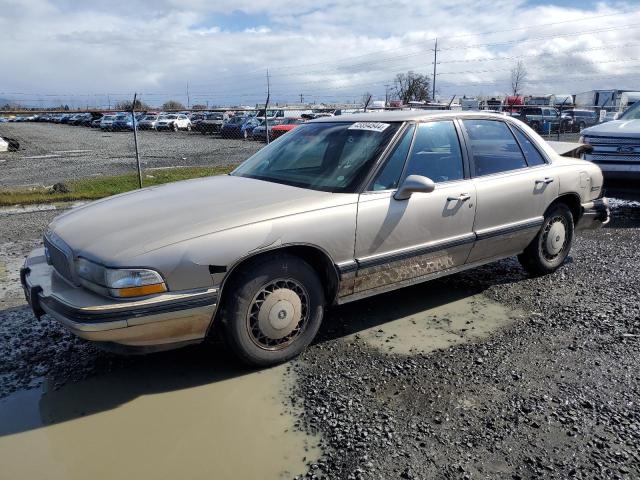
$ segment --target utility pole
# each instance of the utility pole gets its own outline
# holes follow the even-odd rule
[[[132,125],[133,129],[135,150],[137,167],[139,188],[142,188],[142,174],[140,161],[139,154],[137,136],[137,122],[135,116],[135,110],[137,98],[137,93],[134,93],[134,97],[131,109]]]
[[[301,92],[300,97],[300,103],[303,104],[304,102],[303,98],[303,94]]]
[[[388,105],[389,97],[388,95],[389,89],[390,84],[385,84],[385,107],[389,106]]]
[[[187,81],[186,85],[186,89],[187,103],[187,109],[190,109],[190,102],[189,89],[189,85]]]
[[[265,123],[266,143],[270,144],[269,135],[268,109],[270,98],[270,81],[268,69],[267,70],[266,74],[267,80],[267,96],[265,104]]]
[[[437,53],[438,47],[437,36],[435,40],[435,45],[433,50],[434,52],[433,68],[432,89],[432,101],[435,102],[436,84],[436,75],[437,69],[436,71],[437,61]]]

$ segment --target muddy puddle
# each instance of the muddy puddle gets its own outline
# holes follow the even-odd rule
[[[385,353],[394,353],[407,355],[425,353],[459,344],[487,338],[493,333],[517,320],[522,314],[494,301],[479,293],[435,283],[423,285],[401,290],[346,306],[341,315],[351,318],[350,327],[354,333],[345,337],[346,341],[362,340],[371,346]]]
[[[306,471],[306,464],[319,458],[318,438],[310,437],[294,428],[295,417],[287,393],[293,379],[286,366],[260,371],[247,371],[233,365],[230,359],[226,365],[207,364],[208,359],[198,355],[185,361],[184,354],[175,353],[145,358],[117,371],[53,389],[46,378],[41,388],[21,391],[0,400],[0,479],[111,479],[115,478],[196,479],[268,479],[289,478]]]

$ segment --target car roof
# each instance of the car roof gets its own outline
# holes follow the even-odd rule
[[[309,121],[309,123],[342,122],[400,122],[425,119],[432,117],[472,118],[485,117],[504,120],[510,117],[501,114],[477,111],[478,112],[468,112],[444,110],[403,110],[401,111],[385,111],[366,113],[348,114],[336,116],[318,118]]]

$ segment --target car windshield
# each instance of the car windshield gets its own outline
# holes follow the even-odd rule
[[[219,113],[220,114],[208,114],[204,117],[207,119],[210,120],[222,120],[223,118],[223,114]]]
[[[162,118],[165,119],[176,119],[178,118],[177,115],[166,115]]]
[[[400,123],[364,122],[332,123],[334,122],[304,124],[262,149],[233,171],[231,175],[253,178],[310,189],[334,192],[352,192],[366,175],[370,167],[397,131]]]
[[[633,106],[631,107],[619,117],[619,119],[630,120],[636,120],[640,119],[640,100],[639,102],[635,102]]]
[[[143,119],[148,120],[156,120],[157,118],[157,116],[153,115],[148,115]]]
[[[128,118],[128,116],[126,115],[118,115],[116,118],[116,120],[127,120]]]
[[[230,124],[240,124],[244,123],[245,119],[244,117],[233,117],[227,122]]]

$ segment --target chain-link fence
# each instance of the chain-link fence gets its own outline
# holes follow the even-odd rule
[[[17,152],[0,153],[1,188],[31,187],[56,185],[64,191],[66,183],[81,179],[133,175],[143,186],[154,183],[169,171],[176,174],[168,180],[227,171],[253,154],[269,142],[283,135],[310,119],[363,111],[362,104],[321,108],[302,106],[255,109],[216,108],[204,110],[158,111],[107,111],[103,110],[63,111],[0,112],[0,136],[13,140],[12,148],[19,144]],[[496,111],[519,118],[549,140],[577,141],[582,129],[613,118],[613,114],[601,106],[536,105],[503,102],[498,105],[478,104],[475,109]],[[451,105],[412,107],[450,109]],[[457,109],[466,109],[462,100]],[[142,172],[138,180],[138,164]]]

